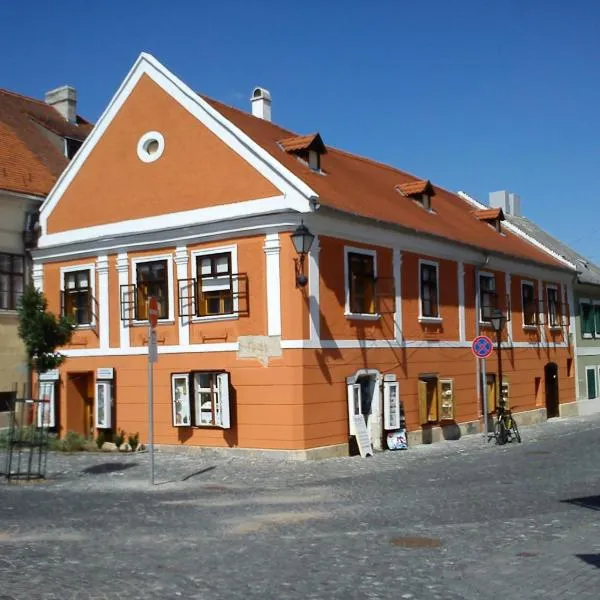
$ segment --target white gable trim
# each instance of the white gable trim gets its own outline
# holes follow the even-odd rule
[[[503,227],[535,246],[574,270],[576,270],[576,266],[557,253],[552,250],[537,240],[520,229],[509,221],[505,220],[503,223]],[[474,206],[478,209],[487,209],[488,207],[464,192],[458,190],[457,195],[461,198]]]
[[[184,227],[197,223],[218,223],[228,220],[257,215],[279,212],[288,208],[285,196],[276,196],[267,198],[171,213],[149,217],[141,218],[70,230],[52,234],[45,234],[39,237],[38,249],[78,242],[96,240],[104,238],[113,238],[134,233],[147,233],[155,231],[164,231]]]
[[[317,193],[281,164],[248,136],[235,126],[152,56],[146,53],[141,53],[75,157],[62,174],[41,207],[40,223],[42,228],[42,234],[46,234],[48,218],[100,139],[132,92],[143,75],[147,75],[160,87],[283,193],[286,208],[303,212],[310,212],[318,198]]]

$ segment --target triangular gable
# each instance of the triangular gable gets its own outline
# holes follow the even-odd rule
[[[312,209],[311,199],[316,199],[317,195],[313,190],[269,154],[169,71],[152,56],[142,53],[137,60],[74,159],[59,179],[42,206],[40,222],[42,228],[41,247],[59,243],[58,234],[48,234],[48,220],[90,156],[142,79],[147,77],[203,125],[207,129],[251,166],[275,188],[279,191],[277,206],[280,210],[292,210],[309,213]],[[78,240],[97,238],[106,233],[104,227],[89,227],[78,230]],[[241,207],[240,214],[251,214],[254,209],[260,214],[261,207],[254,202],[252,209]],[[264,212],[273,212],[272,201]],[[149,222],[148,228],[155,227]],[[128,223],[135,224],[135,220]]]

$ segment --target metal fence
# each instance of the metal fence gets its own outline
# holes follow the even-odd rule
[[[4,470],[3,474],[7,480],[29,480],[45,478],[50,437],[49,436],[49,427],[51,415],[50,403],[46,400],[37,400],[13,398],[10,414],[9,425],[2,433],[2,444],[5,456],[0,465]]]

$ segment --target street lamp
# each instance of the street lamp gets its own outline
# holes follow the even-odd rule
[[[292,242],[298,255],[296,262],[296,283],[297,287],[305,287],[309,279],[304,274],[304,260],[312,245],[315,236],[311,233],[305,225],[302,222],[291,235]]]
[[[496,408],[500,407],[500,403],[503,377],[502,370],[501,343],[502,331],[504,328],[507,318],[500,309],[494,309],[490,320],[493,328],[496,333],[498,366],[498,376],[496,402]]]

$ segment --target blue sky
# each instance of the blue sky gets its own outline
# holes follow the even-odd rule
[[[53,87],[67,83],[78,88],[80,115],[96,120],[141,50],[150,52],[197,91],[248,110],[250,89],[257,84],[272,90],[274,121],[301,134],[319,130],[326,143],[386,162],[453,190],[461,189],[485,201],[490,190],[507,189],[521,195],[523,214],[600,263],[600,227],[596,218],[598,202],[595,180],[600,169],[600,2],[594,0],[506,0],[337,1],[225,0],[219,2],[139,0],[66,3],[30,0],[26,3],[4,3],[0,25],[0,87],[37,97]]]

